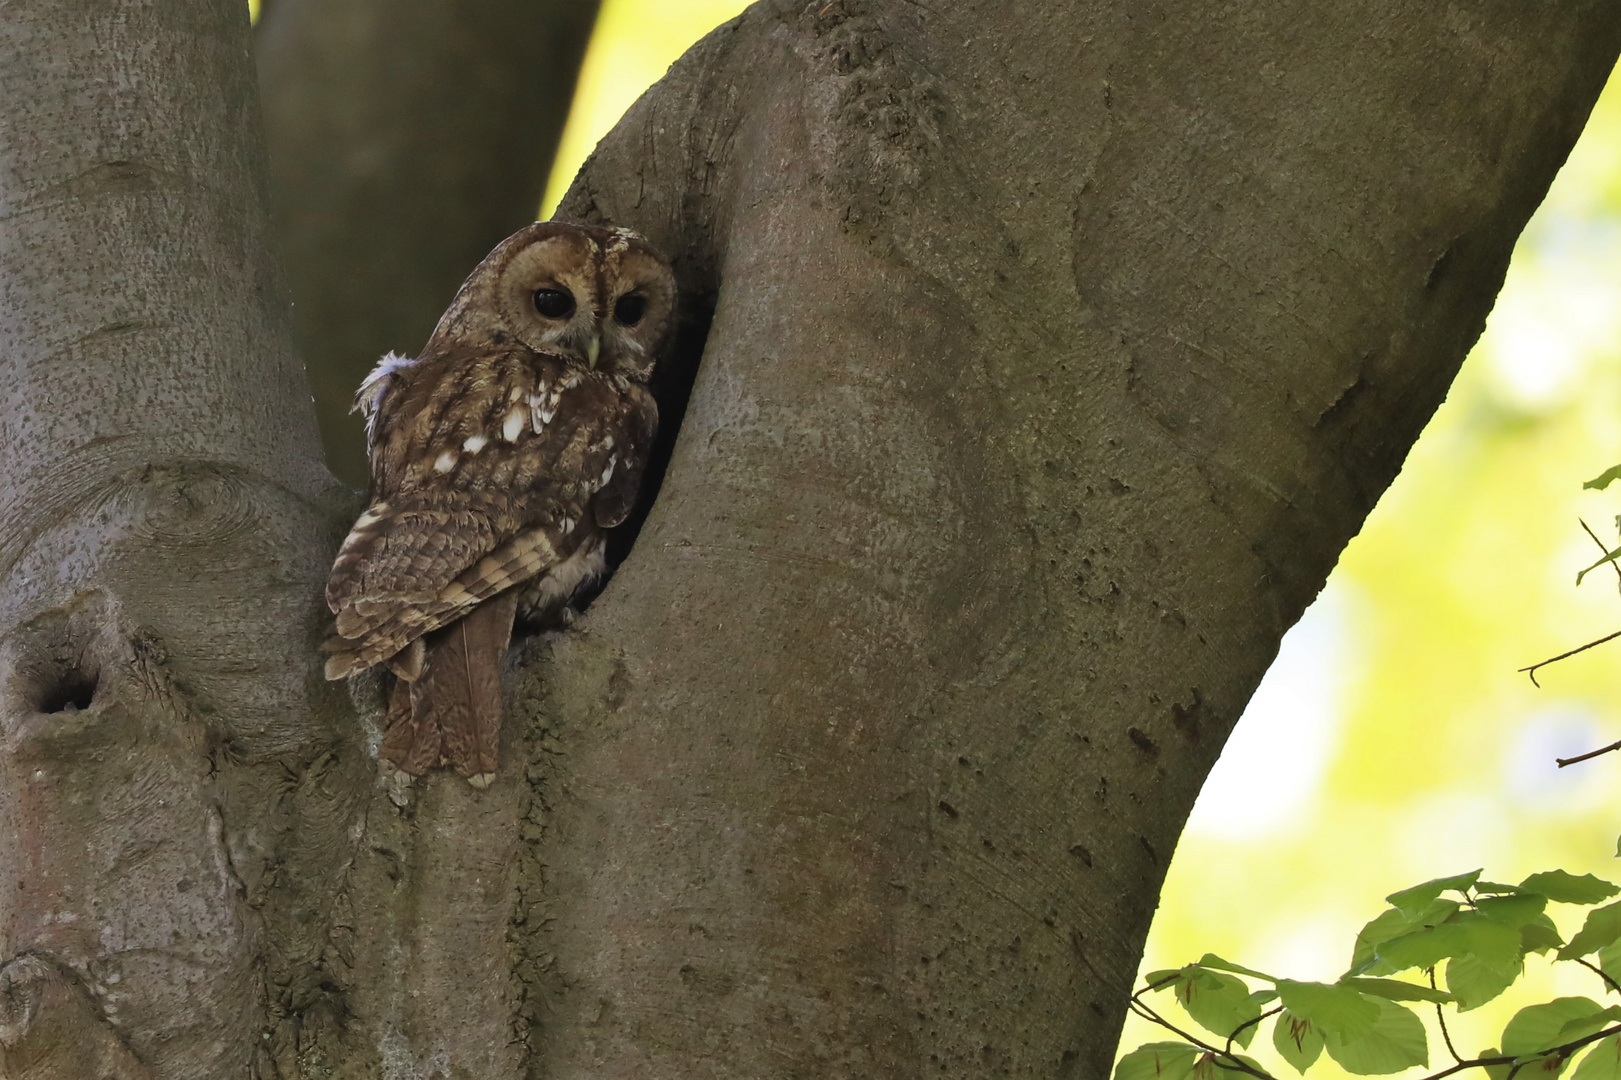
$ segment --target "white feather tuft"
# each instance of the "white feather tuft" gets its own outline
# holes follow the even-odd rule
[[[372,439],[375,419],[384,397],[390,386],[395,373],[414,364],[416,359],[390,351],[385,355],[362,382],[357,392],[351,412],[361,412],[366,420],[368,443]]]

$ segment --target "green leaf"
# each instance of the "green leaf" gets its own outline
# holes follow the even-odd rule
[[[1317,1060],[1324,1047],[1324,1040],[1320,1031],[1309,1021],[1294,1015],[1287,1010],[1278,1015],[1273,1032],[1274,1047],[1287,1063],[1302,1074]]]
[[[1522,1008],[1509,1022],[1503,1032],[1502,1053],[1522,1057],[1549,1050],[1581,1035],[1565,1035],[1566,1030],[1573,1022],[1587,1022],[1598,1016],[1597,1026],[1581,1033],[1586,1034],[1602,1026],[1604,1009],[1587,997],[1563,997],[1547,1003]]]
[[[1250,997],[1253,1002],[1259,1006],[1264,1007],[1279,997],[1277,991],[1272,989],[1263,989],[1251,993]]]
[[[1228,972],[1235,974],[1246,975],[1268,981],[1276,981],[1274,977],[1259,971],[1229,962],[1213,953],[1207,953],[1196,963],[1199,967]]]
[[[1394,972],[1414,967],[1428,968],[1449,957],[1475,955],[1488,963],[1501,966],[1519,959],[1521,938],[1517,929],[1495,921],[1478,912],[1460,912],[1441,925],[1418,930],[1378,945],[1376,951],[1377,958]]]
[[[1393,979],[1358,977],[1341,979],[1341,985],[1349,986],[1362,992],[1397,1001],[1424,1001],[1438,1003],[1453,1002],[1453,994],[1428,987]]]
[[[1508,965],[1491,964],[1474,955],[1467,955],[1449,959],[1445,971],[1447,988],[1456,996],[1459,1012],[1469,1011],[1496,998],[1523,973],[1523,962],[1518,960]]]
[[[1199,1049],[1191,1045],[1174,1042],[1160,1042],[1146,1044],[1123,1056],[1115,1066],[1114,1080],[1184,1080],[1192,1071]]]
[[[1556,1045],[1566,1045],[1597,1032],[1614,1020],[1621,1019],[1621,1006],[1611,1006],[1591,1015],[1578,1017],[1567,1022],[1560,1030],[1557,1036],[1558,1041]]]
[[[1565,943],[1551,919],[1545,914],[1521,927],[1521,955],[1529,953],[1543,953],[1560,947]]]
[[[1593,1044],[1572,1075],[1572,1080],[1621,1080],[1621,1036],[1611,1035]]]
[[[1279,979],[1276,985],[1283,1005],[1290,1013],[1309,1021],[1326,1037],[1335,1037],[1345,1040],[1354,1038],[1370,1030],[1380,1017],[1380,1007],[1377,1000],[1367,997],[1353,988],[1340,985]]]
[[[1473,872],[1435,879],[1391,894],[1385,898],[1393,907],[1407,915],[1416,915],[1425,910],[1442,892],[1451,890],[1465,891],[1477,881],[1481,872],[1477,870]]]
[[[1599,950],[1596,959],[1601,971],[1612,979],[1621,982],[1621,941],[1617,941]]]
[[[1392,907],[1371,921],[1358,934],[1348,975],[1372,974],[1380,975],[1393,973],[1395,969],[1379,962],[1376,951],[1378,945],[1422,927],[1439,925],[1459,910],[1460,904],[1452,900],[1437,899],[1416,915],[1410,915]]]
[[[1474,891],[1477,895],[1482,894],[1513,894],[1521,891],[1520,886],[1482,881],[1477,881],[1474,887]]]
[[[1517,929],[1542,915],[1548,900],[1547,896],[1534,893],[1497,896],[1480,899],[1475,909],[1491,920]]]
[[[1360,1075],[1392,1073],[1414,1066],[1428,1064],[1427,1041],[1423,1024],[1415,1014],[1408,1009],[1389,1001],[1379,1001],[1381,1015],[1372,1028],[1354,1039],[1344,1040],[1325,1034],[1324,1048],[1332,1059],[1348,1072]]]
[[[1145,989],[1151,987],[1157,991],[1169,988],[1173,980],[1183,977],[1183,969],[1161,969],[1147,973],[1143,979]]]
[[[1605,555],[1578,573],[1576,580],[1576,585],[1580,585],[1587,574],[1621,556],[1621,548],[1607,551]]]
[[[1523,890],[1542,894],[1554,902],[1585,905],[1597,903],[1621,893],[1621,888],[1589,873],[1578,878],[1561,869],[1533,874],[1520,884]]]
[[[1250,999],[1248,986],[1240,979],[1201,968],[1190,964],[1184,971],[1189,976],[1175,984],[1176,997],[1191,1017],[1203,1027],[1223,1038],[1233,1037],[1235,1042],[1247,1048],[1255,1033],[1257,1025],[1238,1029],[1261,1014],[1261,1007]]]
[[[1582,489],[1591,489],[1602,490],[1621,476],[1621,464],[1610,468],[1595,478],[1584,483]]]
[[[1582,928],[1556,955],[1559,960],[1568,960],[1594,952],[1614,942],[1621,937],[1621,902],[1594,909],[1589,912]]]

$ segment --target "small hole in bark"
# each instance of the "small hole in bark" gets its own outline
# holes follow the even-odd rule
[[[77,712],[89,707],[94,697],[98,681],[98,673],[78,665],[66,665],[39,683],[35,703],[35,710],[42,713],[68,713]]]
[[[606,550],[607,571],[598,583],[575,598],[574,607],[582,612],[600,594],[614,571],[628,556],[654,504],[670,461],[696,379],[712,321],[716,297],[712,295],[694,297],[682,295],[680,322],[672,349],[653,372],[650,387],[659,409],[659,427],[648,461],[636,503],[627,519],[619,526],[609,531]]]

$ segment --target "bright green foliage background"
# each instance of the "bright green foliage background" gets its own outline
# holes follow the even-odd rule
[[[1559,770],[1553,760],[1621,740],[1621,639],[1541,671],[1539,691],[1516,669],[1621,628],[1616,573],[1601,567],[1577,591],[1573,577],[1601,552],[1578,526],[1580,516],[1613,548],[1621,486],[1597,493],[1580,486],[1621,460],[1621,78],[1615,78],[1521,244],[1487,330],[1402,472],[1343,557],[1317,607],[1291,637],[1267,681],[1285,687],[1265,713],[1247,714],[1174,857],[1142,970],[1186,965],[1208,951],[1292,979],[1333,980],[1349,966],[1348,942],[1385,906],[1382,896],[1408,883],[1484,866],[1499,881],[1553,867],[1615,879],[1621,818],[1621,753]],[[1533,955],[1523,984],[1451,1024],[1458,1050],[1468,1056],[1494,1044],[1517,1007],[1573,994],[1616,1003],[1592,974]],[[1129,1019],[1121,1048],[1168,1039],[1163,1029]],[[1266,1038],[1247,1050],[1278,1076],[1294,1076]],[[1308,1075],[1344,1076],[1325,1058]],[[1567,940],[1581,924],[1554,910]],[[1433,1062],[1441,1042],[1428,1013]]]
[[[549,217],[589,153],[635,100],[701,37],[748,6],[749,0],[604,0],[582,69],[571,114],[561,140],[541,216]]]

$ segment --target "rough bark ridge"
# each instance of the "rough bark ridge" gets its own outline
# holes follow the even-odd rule
[[[362,424],[349,412],[354,389],[379,356],[391,349],[412,353],[421,346],[466,274],[498,241],[535,218],[599,4],[596,0],[277,0],[265,7],[254,41],[265,108],[277,237],[292,296],[295,335],[310,375],[329,466],[355,488],[367,484]]]
[[[1199,784],[1278,643],[1392,474],[1480,328],[1516,234],[1564,157],[1621,44],[1621,23],[1600,0],[1545,7],[1359,0],[1330,9],[1266,0],[1240,5],[769,2],[711,36],[636,107],[583,173],[564,213],[634,225],[675,254],[705,353],[678,356],[667,393],[697,378],[657,503],[617,578],[573,633],[528,641],[509,695],[502,773],[484,793],[443,772],[411,785],[377,776],[376,688],[355,683],[358,723],[317,678],[320,581],[354,506],[323,471],[268,258],[245,11],[227,0],[118,5],[39,0],[0,19],[0,625],[0,1076],[67,1077],[881,1077],[1104,1075],[1165,863]]]

